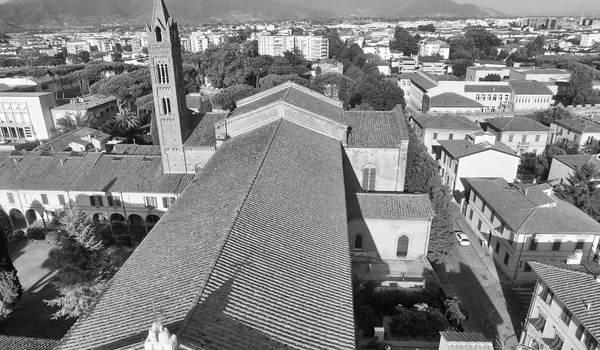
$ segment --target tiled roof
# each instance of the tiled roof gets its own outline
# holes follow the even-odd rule
[[[160,146],[148,145],[126,144],[115,144],[112,149],[112,153],[117,154],[133,154],[140,155],[138,154],[147,155],[152,155],[161,156],[161,150]]]
[[[511,81],[509,83],[515,93],[515,94],[536,95],[553,95],[552,91],[542,82],[524,81]]]
[[[450,342],[491,342],[490,340],[486,339],[484,335],[478,332],[460,332],[448,331],[440,332],[441,337]]]
[[[403,140],[408,140],[408,130],[403,116],[399,112],[395,111],[386,112],[384,111],[345,111],[343,115],[346,123],[351,129],[347,141],[348,147],[353,148],[394,148],[399,147]]]
[[[465,85],[464,90],[466,92],[476,92],[482,93],[480,92],[491,93],[512,93],[510,86],[502,84],[491,84],[489,85]]]
[[[5,177],[13,177],[10,185],[6,187],[2,186],[1,188],[18,190],[36,190],[59,191],[66,191],[72,188],[77,183],[87,177],[89,172],[102,156],[102,153],[90,152],[23,152],[23,157],[6,157],[0,165],[0,183],[6,184]]]
[[[36,148],[36,150],[61,151],[66,151],[69,147],[69,143],[80,141],[88,136],[96,140],[105,141],[111,138],[111,135],[107,134],[95,129],[87,127],[83,127],[63,134],[43,143],[43,144]],[[89,143],[86,139],[86,144]]]
[[[557,155],[553,157],[569,167],[573,169],[580,166],[590,163],[590,164],[594,165],[597,170],[600,170],[600,161],[597,154],[587,154],[583,155]]]
[[[580,134],[585,132],[586,133],[600,133],[600,125],[592,122],[587,122],[587,121],[574,118],[570,119],[556,119],[553,123],[569,130]]]
[[[13,350],[50,350],[54,348],[58,342],[58,340],[50,339],[38,338],[15,336],[0,335],[0,349]]]
[[[434,77],[430,76],[423,72],[418,72],[420,73],[414,73],[414,75],[409,79],[411,79],[411,83],[416,85],[426,91],[435,87],[438,86],[437,80]],[[428,77],[424,77],[424,75],[426,76]]]
[[[561,69],[533,69],[529,70],[521,71],[521,73],[526,74],[548,74],[552,75],[559,74],[570,74],[569,71]]]
[[[214,147],[216,143],[214,125],[216,121],[223,119],[227,117],[227,113],[206,113],[199,122],[195,128],[185,141],[184,146],[188,147],[201,146],[210,146]]]
[[[457,159],[474,154],[491,150],[496,151],[520,158],[511,148],[501,142],[496,142],[493,144],[486,142],[482,142],[475,144],[468,140],[438,140],[440,146],[451,156],[455,159]]]
[[[560,200],[555,196],[542,193],[552,189],[548,184],[532,186],[520,189],[511,185],[501,178],[464,178],[466,184],[477,193],[478,198],[483,198],[485,202],[510,230],[516,233],[561,234],[572,234],[596,232],[600,231],[600,224],[592,218],[568,202]]]
[[[576,265],[568,265],[561,261],[528,261],[528,263],[537,275],[552,291],[554,295],[573,315],[588,331],[596,339],[600,339],[600,284],[596,279],[600,272],[600,268],[596,262],[590,261],[582,261],[582,264]],[[591,304],[591,308],[587,311],[586,304]]]
[[[347,228],[340,142],[287,121],[276,121],[226,141],[113,278],[110,286],[90,313],[79,319],[57,349],[117,348],[135,344],[134,349],[140,349],[148,327],[154,320],[153,303],[163,311],[166,326],[179,331],[181,344],[204,349],[354,349],[354,329],[350,262],[347,249]]]
[[[413,115],[412,117],[415,122],[419,124],[422,128],[435,129],[461,130],[472,131],[478,131],[482,129],[479,126],[465,117],[457,115],[445,114],[443,115],[436,115],[432,116],[428,115]]]
[[[453,92],[447,92],[431,97],[430,107],[467,107],[478,108],[483,107],[479,102]]]
[[[79,182],[70,187],[69,190],[80,191],[121,192],[173,193],[180,193],[193,178],[194,174],[163,174],[162,160],[160,156],[140,155],[123,155],[103,154],[100,158],[89,171],[86,176],[82,177]]]
[[[485,120],[487,124],[493,126],[493,128],[499,131],[548,131],[550,128],[536,121],[529,118],[523,117],[499,117],[486,119]]]
[[[409,220],[430,220],[435,214],[428,195],[424,194],[388,193],[352,193],[346,195],[346,204],[348,220],[364,218],[367,219],[386,219]]]
[[[238,101],[238,105],[230,117],[236,117],[262,107],[281,101],[285,102],[297,107],[327,118],[339,123],[343,123],[343,119],[342,115],[343,109],[341,105],[335,100],[328,98],[323,95],[294,83],[288,82],[277,87]]]

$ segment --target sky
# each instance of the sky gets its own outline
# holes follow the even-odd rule
[[[469,3],[481,6],[492,8],[510,15],[524,15],[531,16],[558,15],[571,16],[575,13],[579,16],[583,13],[586,15],[598,15],[600,18],[600,0],[509,0],[504,0],[500,1],[494,0],[453,0],[459,3]]]

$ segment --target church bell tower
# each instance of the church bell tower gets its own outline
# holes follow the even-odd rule
[[[155,115],[158,129],[164,173],[187,173],[183,144],[189,133],[189,126],[184,89],[180,41],[177,23],[169,15],[164,0],[155,0],[151,23],[147,23],[147,31],[149,62],[151,76]]]

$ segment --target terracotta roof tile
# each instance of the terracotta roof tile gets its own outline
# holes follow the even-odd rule
[[[160,146],[148,145],[126,144],[115,144],[112,149],[112,153],[119,154],[133,154],[152,155],[161,156],[161,151]]]
[[[569,130],[580,134],[584,132],[595,133],[600,133],[600,125],[592,122],[587,122],[587,121],[574,118],[570,119],[556,119],[553,123]]]
[[[589,163],[590,164],[594,165],[596,169],[600,171],[600,161],[597,154],[587,154],[583,155],[557,155],[553,157],[574,170],[577,166],[578,167]]]
[[[450,342],[490,342],[490,340],[486,339],[482,333],[476,332],[462,332],[446,331],[444,332],[440,332],[441,337],[445,339]]]
[[[464,90],[466,92],[476,92],[483,93],[481,92],[490,93],[512,93],[510,86],[502,84],[491,84],[489,85],[465,85]]]
[[[380,111],[344,111],[345,124],[352,128],[348,136],[347,144],[349,148],[395,148],[399,147],[403,140],[408,141],[408,131],[404,118],[399,112],[393,111],[388,112]]]
[[[582,264],[576,265],[569,265],[560,261],[527,261],[532,269],[547,286],[551,289],[555,296],[573,315],[596,339],[600,339],[600,284],[596,280],[597,276],[600,275],[600,268],[597,263],[590,261],[582,261]],[[592,307],[586,311],[586,303],[591,303]]]
[[[83,138],[87,137],[88,135],[97,140],[105,141],[111,138],[111,135],[107,134],[95,129],[87,127],[83,127],[58,136],[50,140],[45,142],[40,146],[35,149],[37,150],[60,151],[65,151],[69,148],[69,144],[73,142],[81,142]],[[87,139],[85,143],[88,143]]]
[[[431,97],[430,107],[470,107],[479,108],[484,106],[476,101],[469,98],[453,92],[447,92]]]
[[[486,123],[493,128],[499,131],[546,131],[550,130],[550,128],[532,119],[524,117],[498,117],[496,118],[491,118],[485,119]]]
[[[520,158],[511,148],[501,142],[496,142],[492,144],[485,142],[474,144],[470,141],[466,140],[438,140],[440,146],[450,155],[455,159],[486,151],[494,150]]]
[[[225,142],[212,157],[196,178],[151,231],[113,278],[108,289],[88,315],[80,317],[56,349],[92,349],[102,345],[109,349],[137,343],[143,349],[142,343],[147,334],[147,330],[155,319],[153,305],[163,312],[165,323],[174,334],[187,314],[195,303],[208,278],[244,200],[252,184],[277,128],[276,122]]]
[[[424,194],[388,193],[354,193],[346,195],[346,204],[348,220],[364,218],[367,219],[386,219],[409,220],[430,220],[435,214],[428,195]]]
[[[548,185],[534,185],[525,189],[512,186],[501,178],[492,179],[488,178],[464,178],[466,184],[477,193],[478,198],[483,198],[486,203],[508,228],[517,233],[561,234],[572,233],[570,234],[600,232],[600,224],[592,218],[568,202],[560,200],[556,196],[544,194],[543,191],[550,190]]]
[[[185,141],[184,146],[186,147],[203,146],[207,146],[214,147],[216,143],[214,125],[216,121],[223,119],[227,117],[227,113],[206,113],[192,132]]]
[[[13,350],[50,350],[54,348],[58,342],[58,340],[51,339],[37,338],[16,336],[12,336],[0,335],[0,349]]]
[[[419,124],[422,128],[437,129],[459,130],[472,131],[480,131],[481,129],[478,124],[473,122],[467,118],[459,115],[448,114],[431,116],[432,115],[422,115],[413,115],[412,117],[415,122]]]
[[[183,325],[182,342],[201,345],[203,349],[235,350],[252,348],[277,349],[285,345],[297,349],[354,349],[354,324],[353,320],[350,263],[347,248],[347,230],[340,142],[287,121],[282,121],[280,126],[253,184],[241,208],[200,300]],[[233,328],[236,332],[235,336],[228,336]]]
[[[509,82],[509,83],[515,94],[536,95],[553,95],[552,91],[542,82],[526,81],[522,81],[513,81]]]

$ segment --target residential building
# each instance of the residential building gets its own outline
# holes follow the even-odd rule
[[[326,59],[322,59],[320,60],[316,63],[312,65],[312,69],[315,70],[318,66],[320,69],[322,74],[329,72],[335,72],[333,73],[343,74],[344,64],[335,59],[331,59],[327,58]]]
[[[415,112],[422,112],[425,96],[428,91],[438,86],[439,82],[432,76],[426,73],[421,71],[417,71],[410,77],[411,81],[410,90],[410,98],[407,104],[410,109]]]
[[[464,140],[468,134],[481,130],[478,124],[472,122],[464,117],[457,115],[411,115],[411,121],[417,135],[426,147],[428,151],[434,157],[437,152],[436,148],[439,147],[439,140]]]
[[[57,125],[58,120],[67,116],[86,115],[90,115],[96,118],[100,122],[105,122],[114,118],[118,111],[117,101],[115,97],[107,97],[91,95],[71,99],[69,103],[53,107],[50,110],[54,125]]]
[[[536,279],[526,262],[533,260],[566,260],[577,249],[583,250],[585,259],[590,259],[594,256],[595,248],[600,241],[600,224],[575,206],[554,196],[551,185],[540,184],[524,187],[509,183],[504,178],[467,178],[463,180],[465,187],[465,201],[462,205],[462,212],[490,253],[503,273],[513,280],[530,281]]]
[[[520,343],[530,348],[547,348],[553,350],[568,349],[597,350],[600,337],[598,322],[600,315],[598,304],[598,295],[600,295],[600,286],[597,279],[600,274],[600,267],[596,261],[582,259],[582,251],[577,249],[572,257],[565,260],[533,261],[528,261],[528,268],[536,276],[536,283],[533,291],[533,295],[520,339]]]
[[[419,56],[434,56],[438,55],[444,59],[448,59],[449,57],[450,46],[446,43],[440,40],[423,39],[419,43]]]
[[[467,67],[465,78],[466,81],[483,81],[483,79],[489,75],[494,74],[498,75],[503,79],[509,79],[510,75],[511,69],[510,67],[492,67],[482,66],[480,67]]]
[[[289,51],[291,52],[295,49],[299,50],[306,59],[314,61],[327,58],[329,57],[329,43],[328,39],[322,36],[306,35],[258,35],[258,49],[260,55],[283,56],[284,52]]]
[[[570,141],[581,147],[597,145],[600,139],[600,125],[584,119],[572,118],[574,119],[556,119],[550,126],[551,132],[550,143],[559,142],[565,140]]]
[[[190,44],[190,51],[193,52],[202,52],[206,50],[210,44],[210,41],[207,35],[201,32],[195,32],[190,34],[189,38]]]
[[[90,46],[88,42],[84,40],[80,40],[82,41],[67,41],[66,45],[67,53],[76,55],[83,51],[91,52]]]
[[[394,61],[392,61],[392,67],[397,66],[398,66],[400,73],[411,73],[415,72],[418,68],[418,63],[417,59],[404,57],[402,57],[397,59],[396,63],[396,65]]]
[[[495,136],[497,141],[501,141],[520,155],[527,153],[541,154],[544,150],[548,141],[550,128],[529,118],[523,117],[501,117],[495,118],[485,119],[484,129]]]
[[[548,177],[548,181],[554,184],[564,184],[577,168],[587,164],[592,165],[600,174],[600,154],[582,154],[580,155],[555,155],[552,159]],[[600,180],[599,178],[594,180]]]
[[[580,46],[585,47],[589,47],[593,46],[596,42],[600,42],[600,33],[590,33],[586,34],[582,34],[581,37]]]
[[[46,140],[52,137],[53,133],[54,124],[50,110],[56,103],[54,94],[49,92],[4,92],[0,94],[0,140],[5,141],[27,141]]]
[[[503,112],[510,109],[510,98],[512,95],[512,90],[509,85],[500,83],[496,84],[490,83],[492,84],[480,85],[464,85],[464,96],[481,104],[485,112]]]
[[[367,54],[374,54],[378,56],[383,60],[387,60],[391,59],[391,53],[390,49],[389,44],[375,44],[371,45],[369,44],[365,44],[362,48],[364,53]]]
[[[543,82],[523,81],[511,81],[509,84],[513,90],[512,109],[516,112],[522,112],[540,110],[549,108],[553,102],[553,92]]]
[[[462,178],[483,177],[503,178],[507,181],[512,181],[516,178],[517,172],[521,157],[516,154],[512,149],[495,139],[494,135],[482,131],[478,131],[469,135],[464,139],[448,140],[438,140],[439,146],[436,156],[440,166],[440,174],[445,185],[448,185],[451,191],[457,191],[462,192],[464,187],[461,181]]]
[[[422,109],[423,113],[469,113],[482,112],[486,109],[482,104],[476,101],[455,92],[446,92],[430,97],[428,94],[424,96]]]
[[[414,74],[415,73],[402,73],[397,75],[398,80],[397,81],[399,87],[403,90],[404,94],[404,98],[407,103],[410,101],[411,83],[411,79]]]
[[[436,76],[437,75],[441,75],[446,74],[446,63],[442,60],[438,61],[422,60],[420,58],[418,62],[420,71],[424,72],[424,73]]]

